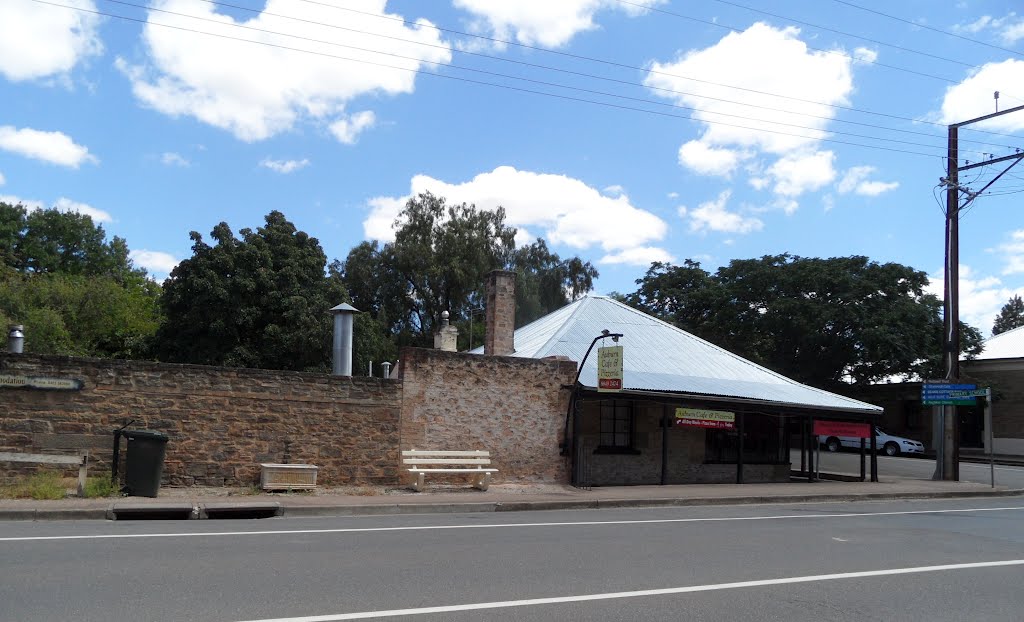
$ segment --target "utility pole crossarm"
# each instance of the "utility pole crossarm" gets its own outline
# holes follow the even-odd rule
[[[1024,157],[1024,152],[1019,153],[974,163],[962,166],[956,168],[957,172],[961,172],[1005,161],[1012,160],[1018,161]]]

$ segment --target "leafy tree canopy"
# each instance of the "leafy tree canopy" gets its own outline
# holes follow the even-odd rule
[[[893,376],[937,377],[941,369],[942,307],[939,299],[923,291],[928,279],[924,273],[896,263],[880,264],[859,256],[823,259],[805,258],[785,254],[746,260],[735,260],[711,274],[689,259],[681,266],[655,263],[637,283],[640,289],[624,298],[629,304],[792,378],[818,387],[838,387],[847,382],[865,383]],[[970,357],[980,352],[981,336],[977,329],[961,324],[962,351]]]
[[[116,236],[108,241],[103,227],[94,223],[90,216],[74,212],[63,212],[56,209],[28,210],[23,206],[0,202],[0,257],[5,265],[25,274],[54,274],[112,277],[119,282],[144,280],[146,271],[133,267],[125,240]]]
[[[996,335],[1024,325],[1024,302],[1019,295],[1015,295],[1003,306],[992,327],[992,334]]]
[[[151,338],[159,322],[157,302],[160,286],[146,278],[146,271],[133,267],[125,240],[116,237],[108,241],[104,230],[87,215],[50,209],[29,211],[23,206],[0,202],[0,326],[24,324],[27,352],[103,357],[134,358],[147,356]]]
[[[161,305],[166,319],[157,334],[156,352],[162,360],[202,364],[296,370],[326,370],[330,368],[332,320],[327,310],[348,298],[338,274],[325,274],[326,258],[317,239],[295,228],[281,212],[273,211],[265,217],[265,225],[256,230],[242,229],[238,239],[223,221],[210,232],[214,244],[207,244],[198,232],[191,233],[193,255],[179,264],[164,284]]]
[[[508,269],[517,272],[517,325],[524,324],[561,306],[589,290],[598,273],[591,264],[576,257],[564,260],[550,251],[543,239],[517,249],[514,241],[516,230],[506,225],[504,209],[479,210],[473,205],[449,203],[442,197],[424,193],[410,199],[395,222],[395,240],[382,246],[377,242],[365,242],[352,249],[344,263],[337,266],[357,308],[368,311],[380,324],[395,345],[430,346],[443,311],[449,311],[452,322],[460,326],[461,347],[468,346],[471,317],[475,317],[473,342],[479,346],[483,330],[482,317],[472,313],[483,306],[486,275],[494,269]]]

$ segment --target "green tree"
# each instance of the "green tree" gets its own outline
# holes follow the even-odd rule
[[[564,260],[550,250],[542,239],[517,250],[514,243],[515,229],[506,225],[504,209],[486,211],[467,204],[450,205],[444,198],[425,193],[409,200],[395,223],[395,240],[382,246],[375,242],[364,242],[352,249],[344,262],[337,267],[356,307],[369,313],[384,330],[394,347],[406,345],[431,346],[442,311],[449,311],[451,322],[460,328],[460,347],[468,346],[470,323],[474,329],[474,343],[478,345],[483,328],[482,317],[470,315],[483,306],[486,275],[493,269],[508,269],[517,272],[517,325],[521,325],[558,308],[591,289],[597,272],[591,264],[576,257]]]
[[[639,282],[640,289],[627,297],[631,302],[712,342],[792,378],[818,387],[837,388],[848,382],[866,383],[892,376],[934,377],[940,368],[942,326],[940,301],[924,291],[928,279],[924,273],[896,263],[880,264],[859,256],[823,259],[798,257],[786,254],[747,260],[734,260],[711,276],[692,261],[678,267],[655,264]],[[981,345],[979,332],[961,323],[962,351],[971,357]]]
[[[698,332],[707,321],[713,311],[709,297],[715,292],[711,275],[701,267],[700,263],[688,259],[680,266],[659,262],[654,262],[643,277],[635,282],[640,286],[636,292],[620,297],[620,301],[690,332]]]
[[[279,211],[273,211],[265,217],[265,225],[256,230],[242,229],[238,239],[223,221],[210,232],[214,245],[207,244],[197,232],[191,233],[193,255],[179,264],[164,284],[161,305],[166,319],[157,334],[156,352],[162,360],[202,364],[294,370],[327,370],[330,365],[332,319],[327,310],[348,298],[339,275],[325,273],[326,258],[317,239],[297,230]]]
[[[1024,325],[1024,302],[1019,295],[1015,295],[1003,306],[992,327],[992,334],[996,335]]]
[[[116,236],[108,241],[103,226],[95,224],[88,215],[51,209],[28,211],[24,206],[0,202],[0,256],[6,265],[21,273],[42,274],[56,273],[69,275],[108,276],[122,283],[145,280],[146,271],[133,267],[125,240]]]
[[[563,260],[557,254],[550,251],[543,239],[538,238],[534,243],[514,250],[506,268],[517,273],[516,290],[516,326],[521,326],[562,307],[593,289],[593,280],[598,277],[598,271],[588,262],[584,262],[578,257]]]
[[[28,211],[24,206],[0,203],[0,325],[19,323],[25,326],[27,352],[102,357],[135,358],[147,356],[151,339],[159,323],[158,307],[159,285],[146,277],[146,271],[133,267],[125,240],[115,237],[108,241],[102,227],[94,224],[89,216],[52,209]]]
[[[504,225],[504,210],[486,211],[467,204],[449,205],[444,198],[424,193],[410,199],[395,222],[395,240],[380,246],[375,242],[365,242],[352,249],[341,269],[345,284],[353,294],[353,305],[361,310],[365,309],[384,326],[396,345],[430,346],[442,312],[447,310],[454,321],[468,317],[469,310],[482,304],[482,289],[487,272],[504,265],[514,249],[515,229]]]
[[[25,325],[25,352],[82,356],[124,358],[145,358],[149,352],[150,341],[160,323],[157,305],[159,286],[150,281],[137,285],[126,286],[109,276],[88,277],[84,275],[52,273],[38,275],[10,274],[0,280],[0,326],[18,323]]]

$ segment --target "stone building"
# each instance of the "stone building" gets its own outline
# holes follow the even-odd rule
[[[791,475],[790,442],[795,433],[808,450],[812,445],[811,431],[813,420],[875,422],[883,410],[876,406],[797,383],[608,297],[590,295],[580,299],[506,336],[499,334],[495,340],[504,350],[477,349],[473,352],[529,359],[559,359],[583,362],[573,387],[572,406],[565,412],[563,453],[570,458],[573,482],[592,485],[666,484],[788,481]],[[622,389],[614,392],[601,391],[598,380],[598,352],[590,352],[597,342],[622,346]],[[622,335],[616,344],[601,334]],[[802,452],[802,462],[809,458]]]

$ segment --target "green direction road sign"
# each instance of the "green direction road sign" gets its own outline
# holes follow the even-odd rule
[[[982,397],[987,395],[987,389],[975,389],[977,390],[963,391],[950,391],[949,396],[954,399],[968,397]]]
[[[975,384],[924,383],[922,387],[921,399],[923,405],[959,405],[970,406],[975,404],[974,397],[970,395],[976,388]]]

